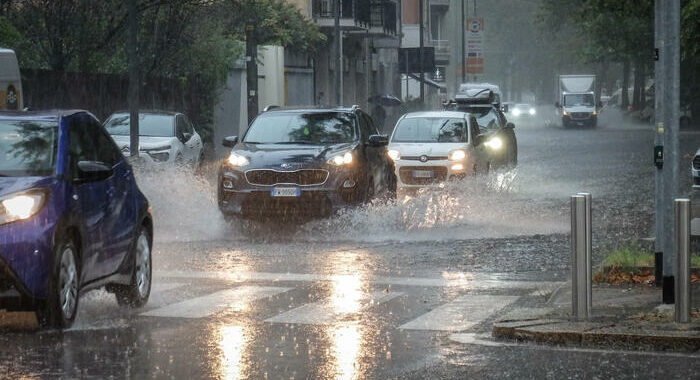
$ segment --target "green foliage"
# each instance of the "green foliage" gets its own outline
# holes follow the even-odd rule
[[[603,267],[607,267],[620,270],[626,272],[634,272],[640,267],[654,267],[654,255],[641,247],[635,242],[624,244],[608,252],[602,262]]]
[[[313,51],[325,38],[314,23],[304,17],[294,5],[280,0],[137,0],[137,10],[139,22],[138,45],[139,68],[143,77],[180,78],[186,86],[196,80],[197,85],[192,87],[209,89],[196,94],[189,94],[189,104],[196,100],[198,115],[189,114],[207,137],[212,125],[213,109],[218,97],[218,91],[225,82],[227,75],[244,53],[245,24],[251,21],[256,27],[255,39],[260,44],[278,44],[303,53]],[[3,0],[0,10],[0,43],[15,49],[22,67],[95,73],[125,74],[128,68],[127,49],[127,2],[120,0]]]
[[[294,4],[283,0],[231,0],[227,2],[230,13],[230,29],[236,32],[241,36],[245,36],[245,25],[252,25],[254,29],[253,35],[257,43],[283,46],[298,52],[309,52],[315,50],[321,42],[325,41],[325,35],[321,33],[316,25],[301,14]]]
[[[22,41],[23,37],[11,22],[4,17],[0,16],[0,46],[13,48]]]

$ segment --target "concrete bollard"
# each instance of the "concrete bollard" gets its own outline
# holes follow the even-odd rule
[[[691,203],[689,199],[675,199],[674,205],[675,215],[675,233],[677,254],[676,255],[675,301],[675,319],[677,323],[690,323],[691,300],[690,277],[690,234],[691,220],[690,215]]]

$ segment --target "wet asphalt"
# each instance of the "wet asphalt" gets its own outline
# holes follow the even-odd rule
[[[653,223],[652,133],[648,127],[610,123],[595,129],[562,129],[535,124],[518,126],[519,166],[515,171],[499,173],[399,200],[396,204],[375,204],[307,225],[227,225],[215,209],[214,190],[206,179],[165,172],[143,174],[138,182],[152,201],[157,225],[154,249],[154,285],[149,303],[140,310],[120,309],[112,295],[102,290],[82,295],[77,323],[66,332],[8,327],[0,330],[0,378],[57,378],[292,379],[320,378],[349,379],[376,378],[695,378],[700,368],[698,354],[599,350],[500,342],[490,339],[490,323],[516,308],[541,306],[569,274],[568,196],[580,191],[590,191],[594,198],[595,263],[599,263],[604,251],[622,242],[651,236]],[[700,140],[700,132],[683,132],[681,173],[683,190],[689,194],[689,163]],[[469,343],[454,338],[456,332],[471,337]]]

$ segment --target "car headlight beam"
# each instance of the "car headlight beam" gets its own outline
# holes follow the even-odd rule
[[[20,193],[4,197],[5,198],[0,199],[0,225],[16,221],[28,219],[38,213],[45,203],[47,196],[47,192],[43,191],[27,191],[29,192]]]
[[[503,142],[500,138],[496,136],[488,140],[485,144],[485,145],[494,150],[498,150],[502,148],[503,144]]]
[[[463,160],[466,158],[467,154],[465,150],[457,149],[459,150],[455,150],[450,153],[449,158],[452,161],[458,161]]]
[[[516,108],[517,109],[514,109],[512,113],[513,113],[514,116],[519,116],[521,112],[520,110]]]
[[[353,161],[353,156],[351,152],[345,152],[347,153],[337,155],[332,157],[328,162],[330,164],[337,166],[350,165]]]
[[[233,152],[229,155],[228,162],[231,166],[238,167],[243,167],[248,165],[250,160],[246,157],[241,155],[234,152]]]
[[[529,113],[531,115],[535,115],[536,113],[536,112],[535,108],[530,108]]]
[[[392,149],[387,151],[388,156],[393,160],[391,161],[397,161],[401,159],[401,155],[399,151],[397,150]]]

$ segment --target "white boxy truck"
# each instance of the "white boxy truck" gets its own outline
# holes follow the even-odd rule
[[[597,127],[597,106],[595,96],[596,75],[560,75],[558,89],[556,106],[557,114],[561,121],[561,125],[565,128],[571,126],[582,126]]]
[[[0,48],[0,110],[23,110],[22,88],[20,72],[18,62],[14,51],[10,49]]]

